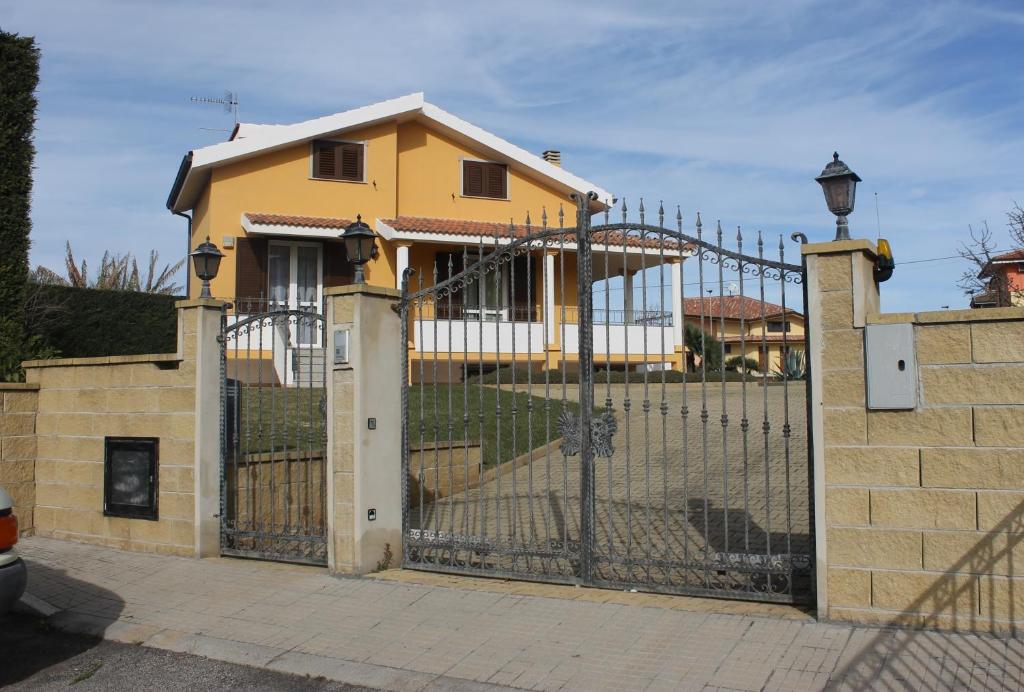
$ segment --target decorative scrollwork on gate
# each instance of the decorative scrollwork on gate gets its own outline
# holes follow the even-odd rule
[[[595,457],[602,458],[611,458],[614,454],[614,447],[611,441],[618,429],[618,423],[612,411],[605,411],[591,419],[591,442]],[[574,456],[579,454],[581,450],[580,416],[566,407],[559,416],[557,423],[557,430],[563,439],[559,450],[566,456]]]

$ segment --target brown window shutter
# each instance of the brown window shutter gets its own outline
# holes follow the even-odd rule
[[[363,146],[359,144],[343,144],[339,146],[341,157],[340,179],[359,181],[363,181]]]
[[[252,300],[265,298],[268,290],[267,283],[267,241],[263,238],[244,237],[236,239],[235,251],[236,263],[236,275],[235,298]]]
[[[337,163],[336,148],[329,143],[316,143],[314,146],[315,158],[315,177],[334,179],[338,177],[337,170]]]
[[[484,196],[484,164],[472,161],[463,161],[463,194],[469,196]]]
[[[503,199],[506,198],[506,167],[501,164],[486,164],[486,187],[485,196]]]
[[[348,260],[343,242],[328,242],[323,245],[324,259],[324,270],[323,279],[325,288],[342,286],[351,284],[353,277],[352,265]]]

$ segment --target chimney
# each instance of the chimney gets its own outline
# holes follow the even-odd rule
[[[556,166],[561,167],[561,152],[557,150],[545,150],[542,154],[542,158],[546,161]]]

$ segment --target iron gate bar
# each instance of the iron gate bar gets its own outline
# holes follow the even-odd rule
[[[324,316],[305,309],[277,309],[241,318],[236,311],[234,323],[228,323],[227,307],[222,314],[220,340],[221,400],[221,553],[227,555],[323,565],[327,559],[326,513],[326,356],[323,351]],[[264,363],[268,349],[263,336],[269,329],[269,359],[273,377],[264,379]],[[240,339],[245,338],[245,348],[240,349]],[[318,455],[317,471],[312,467]],[[229,361],[235,370],[228,373]],[[318,404],[312,401],[319,392]]]
[[[461,271],[456,275],[451,254],[443,282],[435,268],[434,285],[409,292],[409,275],[403,276],[403,337],[411,324],[418,326],[415,348],[403,354],[403,464],[405,565],[413,568],[650,590],[778,601],[800,600],[807,596],[795,580],[811,569],[812,544],[794,555],[789,374],[785,360],[790,347],[785,283],[804,283],[804,266],[786,264],[781,239],[779,261],[765,259],[759,234],[757,257],[744,255],[742,233],[737,229],[736,251],[725,248],[719,223],[714,242],[706,241],[698,214],[695,238],[682,232],[682,213],[677,209],[676,230],[664,228],[664,205],[658,204],[658,226],[647,225],[642,200],[639,224],[629,222],[622,204],[623,223],[599,225],[591,227],[588,209],[592,196],[577,195],[577,225],[566,229],[560,209],[558,228],[548,228],[546,210],[536,230],[527,217],[523,236],[510,224],[507,242],[495,235],[493,251],[485,255],[482,236],[478,238],[478,258],[470,264],[468,246],[463,248]],[[592,239],[602,232],[604,276],[609,281],[612,243],[621,241],[623,268],[628,277],[629,247],[639,247],[643,315],[648,313],[648,257],[657,256],[663,296],[666,249],[697,257],[699,281],[700,433],[703,493],[691,486],[689,376],[681,377],[682,505],[676,504],[669,476],[669,394],[665,330],[675,323],[662,320],[623,325],[623,438],[617,458],[624,463],[625,535],[618,533],[614,476],[621,469],[606,438],[608,480],[604,531],[599,532],[596,439],[614,431],[611,319],[605,319],[605,399],[601,415],[595,409]],[[752,381],[746,366],[748,317],[745,308],[739,312],[739,429],[730,426],[729,385],[726,368],[725,268],[739,275],[739,300],[745,300],[744,274],[757,278],[761,297],[759,346],[763,411],[764,530],[754,546],[747,385]],[[549,251],[557,255],[560,320],[558,345],[560,374],[559,427],[562,432],[561,498],[552,484],[553,409],[550,350],[544,348],[542,400],[535,402],[533,332],[535,328],[533,258],[539,248],[542,262],[544,301],[540,322],[545,344],[551,335]],[[420,443],[418,522],[409,514],[409,359],[413,352],[419,361]],[[576,250],[579,318],[576,325],[577,415],[569,414],[570,427],[561,425],[568,406],[569,343],[567,339],[566,252]],[[780,360],[781,414],[769,405],[769,370],[771,365],[765,304],[765,279],[779,282],[782,328]],[[711,348],[719,360],[721,459],[714,459],[722,512],[712,536],[711,442],[709,384]],[[447,498],[440,497],[440,448],[434,443],[434,498],[424,497],[425,387],[431,386],[434,440],[448,439]],[[456,319],[461,323],[462,380],[463,488],[455,489],[453,454]],[[476,481],[470,482],[468,447],[470,430],[469,362],[474,354],[477,371],[477,431],[481,445]],[[714,329],[713,299],[703,297],[704,261],[718,265],[719,343],[715,347],[705,328]],[[438,353],[441,303],[446,305],[447,400],[439,410]],[[642,522],[633,527],[633,436],[642,446]],[[774,494],[782,490],[785,553],[775,553],[772,533]],[[494,396],[493,460],[489,461],[484,409],[489,396]],[[454,295],[476,283],[480,308],[470,321],[464,297]],[[633,413],[630,371],[640,367],[641,406]],[[538,461],[534,414],[543,411],[543,462]],[[661,512],[654,507],[655,463],[661,463]],[[656,404],[661,421],[660,456],[649,413]],[[781,455],[775,452],[772,420],[781,415]],[[494,279],[494,321],[486,312],[488,279]],[[517,284],[525,278],[526,305],[520,325]],[[537,514],[536,472],[544,472],[544,499]],[[630,347],[631,326],[639,326],[641,357]],[[578,496],[570,492],[570,466],[578,462]],[[469,322],[476,321],[477,352],[471,355]],[[771,464],[781,464],[784,489],[773,478]],[[494,334],[493,353],[485,358],[485,341]],[[649,328],[659,328],[655,357]],[[493,365],[493,385],[484,384],[485,370]],[[695,519],[700,522],[700,541],[690,535]],[[605,290],[605,316],[611,314],[610,291]],[[431,358],[431,382],[424,377],[424,363]],[[632,431],[632,415],[642,417],[642,427]],[[524,277],[514,259],[526,255]],[[682,348],[683,366],[695,350]],[[536,525],[538,516],[544,522],[543,541]],[[686,311],[678,328],[687,335]],[[526,357],[525,376],[520,370],[522,350]],[[463,304],[457,317],[454,308],[457,296]],[[670,525],[681,514],[682,530]],[[652,379],[652,359],[661,372]],[[625,553],[615,548],[621,535]],[[742,473],[738,489],[733,474]],[[492,492],[494,517],[489,519]]]

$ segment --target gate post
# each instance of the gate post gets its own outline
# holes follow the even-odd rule
[[[401,453],[401,387],[396,372],[406,347],[401,337],[401,321],[396,309],[402,293],[395,289],[359,284],[325,290],[326,311],[327,423],[327,500],[328,566],[332,572],[361,574],[400,563],[402,538]]]
[[[179,302],[175,304],[178,311],[178,352],[185,362],[194,361],[195,378],[194,479],[194,548],[196,557],[213,557],[220,555],[221,478],[220,389],[222,376],[221,369],[221,354],[219,342],[223,310],[226,305],[223,301],[206,298]]]
[[[801,245],[806,266],[805,283],[808,332],[808,367],[810,374],[809,407],[811,428],[809,432],[812,454],[812,513],[815,563],[814,567],[816,606],[819,617],[828,617],[830,604],[829,583],[828,529],[829,519],[837,511],[827,507],[826,470],[831,463],[827,457],[837,445],[856,447],[867,444],[867,415],[863,404],[855,397],[848,401],[834,396],[837,381],[863,398],[864,386],[863,331],[868,314],[879,311],[879,290],[872,273],[876,256],[875,246],[868,240],[845,240]],[[847,499],[848,505],[862,505],[864,516],[868,513],[868,495],[865,491]],[[825,378],[830,379],[830,398],[825,398]]]

